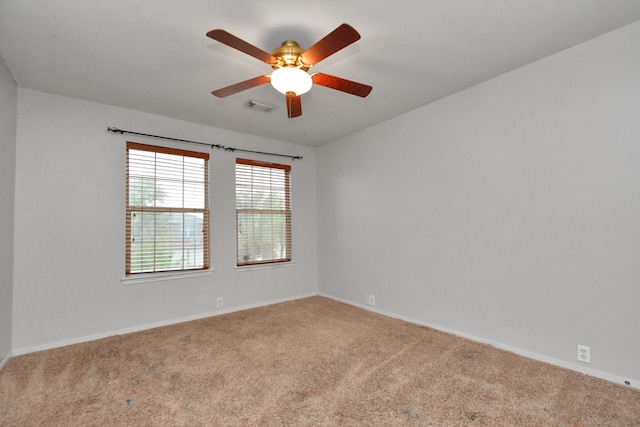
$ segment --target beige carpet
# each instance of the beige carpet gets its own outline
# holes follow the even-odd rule
[[[0,425],[5,426],[75,425],[190,426],[381,426],[389,425],[432,426],[640,426],[640,391],[524,358],[487,346],[319,297],[305,299],[22,356],[12,358],[0,375]]]

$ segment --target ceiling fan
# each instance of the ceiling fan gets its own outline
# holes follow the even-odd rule
[[[306,50],[302,49],[296,41],[286,40],[270,54],[233,35],[222,29],[215,29],[208,32],[207,36],[228,46],[236,49],[264,62],[272,67],[273,71],[270,75],[262,75],[213,91],[212,94],[222,98],[258,86],[269,83],[277,90],[285,94],[289,119],[302,115],[301,95],[309,91],[314,83],[319,85],[361,97],[366,97],[371,91],[373,87],[367,85],[322,73],[307,74],[309,68],[333,54],[360,39],[360,35],[354,28],[347,24],[343,24]]]

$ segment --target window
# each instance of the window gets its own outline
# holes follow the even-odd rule
[[[128,142],[127,147],[126,192],[126,274],[205,269],[209,269],[208,154]]]
[[[237,226],[237,265],[242,266],[291,261],[291,214],[290,191],[290,166],[243,159],[237,158],[236,163],[236,204]]]

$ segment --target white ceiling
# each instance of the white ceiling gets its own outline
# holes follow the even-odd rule
[[[20,87],[147,112],[217,127],[316,147],[388,119],[640,19],[640,0],[323,0],[319,1],[251,0],[0,0],[0,53]],[[365,99],[317,86],[302,97],[303,117],[287,119],[285,98],[268,84],[222,99],[212,96],[210,91],[270,72],[270,67],[258,60],[204,36],[211,29],[222,28],[269,53],[287,39],[295,40],[306,49],[344,22],[350,24],[361,34],[362,39],[314,66],[312,70],[372,85],[374,91]],[[246,108],[249,99],[278,107],[267,113]]]

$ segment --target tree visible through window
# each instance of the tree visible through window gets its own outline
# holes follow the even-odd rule
[[[206,269],[209,265],[208,194],[208,154],[128,142],[127,147],[126,205],[127,209],[126,234],[126,274],[151,272]]]
[[[290,190],[290,166],[243,159],[237,158],[236,163],[236,203],[237,225],[237,266],[291,261],[291,213]]]

